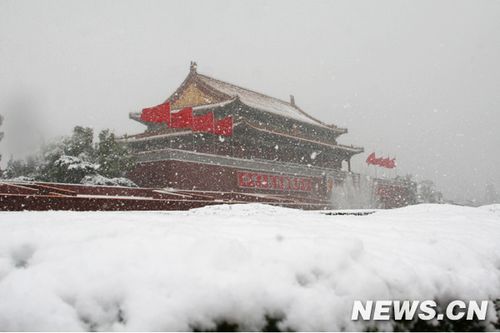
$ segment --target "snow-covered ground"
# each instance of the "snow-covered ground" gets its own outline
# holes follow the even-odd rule
[[[214,206],[183,212],[0,212],[0,330],[172,330],[211,329],[219,322],[237,323],[240,329],[259,330],[265,325],[266,317],[279,319],[278,328],[297,330],[363,330],[365,323],[350,321],[353,299],[494,299],[500,296],[500,205],[472,208],[443,205],[421,205],[360,216],[333,216],[255,204]],[[494,309],[490,307],[489,320],[496,321]],[[379,328],[390,329],[390,322]]]

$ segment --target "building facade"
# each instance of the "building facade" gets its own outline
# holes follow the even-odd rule
[[[232,135],[223,136],[193,131],[189,128],[171,128],[167,125],[144,121],[140,112],[131,113],[130,118],[145,125],[146,132],[127,137],[126,141],[136,154],[138,160],[137,167],[127,176],[142,187],[169,187],[189,190],[239,192],[267,195],[279,194],[328,201],[336,185],[341,184],[346,174],[350,172],[350,161],[353,156],[363,152],[363,148],[337,144],[337,138],[341,135],[347,133],[347,129],[327,124],[309,115],[295,104],[293,96],[287,102],[198,73],[195,63],[191,63],[189,75],[168,99],[173,113],[190,106],[194,116],[202,116],[210,112],[218,119],[232,118]],[[342,170],[343,163],[347,170]]]

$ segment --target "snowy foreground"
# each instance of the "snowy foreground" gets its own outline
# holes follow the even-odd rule
[[[362,330],[372,323],[350,321],[353,299],[479,299],[494,299],[500,297],[500,205],[477,208],[469,208],[441,205],[423,205],[375,213],[367,216],[333,216],[254,204],[212,206],[185,212],[0,212],[0,330],[172,330],[213,329],[220,322],[236,323],[241,330],[261,330],[272,317],[278,328],[296,330]],[[490,305],[488,319],[496,322],[495,309]],[[377,323],[380,329],[391,329],[391,323]]]

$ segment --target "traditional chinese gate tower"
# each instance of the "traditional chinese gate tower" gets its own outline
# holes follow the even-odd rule
[[[187,128],[170,128],[166,125],[142,121],[140,112],[130,113],[130,118],[146,125],[147,129],[144,133],[127,137],[127,142],[137,154],[138,162],[136,168],[127,176],[140,186],[161,188],[167,187],[191,190],[257,193],[270,195],[277,194],[321,200],[328,199],[335,183],[342,182],[345,172],[341,172],[343,160],[350,167],[350,160],[353,155],[363,152],[363,148],[341,145],[336,140],[341,135],[347,133],[347,129],[325,124],[309,115],[296,105],[291,95],[290,103],[197,73],[196,63],[191,63],[190,73],[178,89],[168,99],[173,113],[185,107],[192,107],[193,116],[200,116],[212,111],[216,120],[232,116],[232,136],[220,136],[208,133],[200,133]]]

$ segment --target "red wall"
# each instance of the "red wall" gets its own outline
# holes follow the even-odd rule
[[[296,197],[307,197],[328,200],[326,179],[322,177],[314,177],[303,175],[296,175],[254,170],[192,162],[169,160],[162,161],[142,162],[137,164],[135,169],[126,176],[140,186],[158,188],[169,187],[188,190],[202,190],[232,192],[284,194]],[[248,181],[248,176],[252,177],[253,181]],[[242,175],[247,177],[245,182]]]

